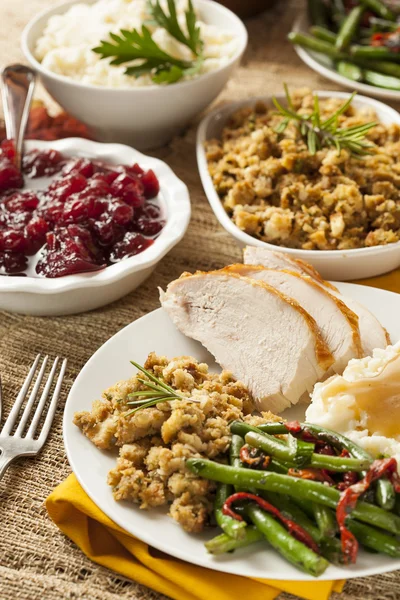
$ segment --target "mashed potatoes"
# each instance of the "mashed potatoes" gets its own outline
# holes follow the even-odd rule
[[[340,432],[357,443],[374,457],[395,457],[400,467],[400,342],[393,346],[389,346],[385,349],[375,349],[372,357],[351,360],[342,376],[334,376],[322,383],[316,384],[312,396],[312,401],[306,413],[306,421]]]
[[[100,59],[100,56],[91,50],[103,40],[110,40],[109,32],[118,33],[122,29],[140,29],[144,23],[152,32],[153,39],[163,50],[178,58],[191,60],[192,56],[189,49],[175,40],[162,28],[149,25],[150,18],[147,0],[99,0],[93,4],[75,4],[63,14],[50,17],[41,37],[37,41],[35,52],[36,57],[44,67],[57,74],[85,83],[104,87],[121,88],[154,85],[149,75],[143,75],[137,78],[124,75],[126,65],[110,66],[110,59]],[[237,50],[237,40],[231,34],[211,25],[198,21],[204,46],[204,62],[199,74],[214,70],[225,64]],[[176,0],[177,11],[181,28],[185,28],[185,10],[187,6],[187,0]],[[160,3],[165,8],[165,1]]]

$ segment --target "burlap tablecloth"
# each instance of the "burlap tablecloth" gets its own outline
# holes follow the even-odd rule
[[[196,166],[194,143],[195,125],[185,135],[153,154],[167,162],[189,187],[193,211],[192,221],[185,238],[160,264],[150,279],[138,289],[120,301],[97,311],[77,316],[44,319],[0,312],[0,371],[3,382],[6,407],[14,397],[36,352],[65,355],[70,363],[58,412],[47,444],[38,458],[22,460],[12,466],[0,484],[0,600],[58,600],[62,599],[119,600],[126,598],[141,600],[165,600],[162,596],[90,562],[70,541],[63,536],[46,515],[43,502],[50,491],[70,473],[62,441],[62,416],[65,397],[74,379],[89,357],[110,337],[133,320],[158,307],[157,286],[163,286],[186,270],[219,268],[240,258],[240,252],[229,236],[220,228],[204,196]],[[279,92],[284,81],[293,86],[309,85],[316,89],[334,89],[334,85],[320,78],[300,62],[285,38],[292,22],[303,5],[300,0],[279,1],[274,10],[248,22],[249,47],[243,64],[218,101]],[[52,4],[52,0],[0,0],[0,62],[2,66],[22,58],[19,46],[20,33],[28,20],[39,11]],[[400,572],[387,575],[348,581],[340,600],[395,600],[400,598]],[[281,594],[280,599],[289,600],[292,596]]]

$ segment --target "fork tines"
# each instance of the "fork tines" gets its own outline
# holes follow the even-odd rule
[[[43,445],[48,435],[55,413],[62,383],[68,360],[57,357],[50,368],[50,372],[46,375],[49,358],[46,354],[43,358],[38,353],[4,425],[0,432],[0,439],[7,437],[20,438],[37,442],[38,449]],[[42,417],[44,420],[38,439],[33,440]],[[32,384],[32,388],[19,421],[18,417]],[[23,435],[31,416],[32,420],[25,435]],[[48,399],[54,383],[54,389],[50,401]],[[11,433],[16,425],[15,434]]]

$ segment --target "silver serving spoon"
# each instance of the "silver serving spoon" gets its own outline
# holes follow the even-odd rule
[[[21,169],[22,161],[24,135],[27,123],[34,90],[36,81],[36,74],[34,70],[24,65],[18,64],[14,64],[4,68],[1,73],[1,90],[7,138],[14,140],[16,152],[15,162],[18,168]]]

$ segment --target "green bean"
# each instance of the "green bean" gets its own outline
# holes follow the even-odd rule
[[[249,431],[259,433],[262,431],[271,435],[280,434],[287,434],[288,431],[284,423],[282,422],[277,423],[273,422],[266,423],[258,427],[253,426],[243,421],[237,420],[230,423],[230,430],[232,434],[240,435],[243,439]]]
[[[305,512],[289,498],[272,492],[262,492],[261,496],[280,510],[284,515],[288,517],[299,525],[310,534],[313,539],[318,543],[321,541],[322,537],[320,531]]]
[[[361,19],[365,9],[364,5],[358,5],[353,8],[342,23],[339,30],[336,40],[335,45],[336,49],[340,51],[346,49],[350,44],[355,35],[359,25]]]
[[[339,28],[341,24],[346,17],[346,12],[343,0],[332,0],[331,3],[331,16],[332,20],[338,28]]]
[[[214,512],[216,521],[218,525],[226,534],[235,539],[243,539],[245,536],[245,529],[247,525],[245,521],[240,521],[224,514],[222,510],[223,505],[227,499],[233,492],[232,486],[220,483],[219,483],[217,487],[214,505]]]
[[[374,86],[389,89],[396,90],[400,90],[400,78],[394,77],[373,71],[369,70],[364,70],[364,81]]]
[[[309,501],[302,498],[294,497],[292,499],[295,504],[300,507],[303,512],[307,514],[310,518],[314,519],[314,516],[313,503]]]
[[[395,505],[396,495],[392,483],[386,478],[382,478],[377,481],[377,485],[379,483],[381,484],[376,486],[375,495],[376,500],[377,504],[386,510],[392,511]]]
[[[391,21],[395,21],[396,17],[392,11],[380,0],[360,0],[364,7],[369,9],[383,19]]]
[[[297,32],[289,32],[288,37],[289,41],[295,44],[309,49],[316,52],[324,54],[336,60],[341,60],[346,58],[346,54],[339,51],[335,47],[335,46],[327,42],[308,35]]]
[[[396,515],[400,516],[400,494],[396,494],[395,502],[394,511]]]
[[[271,460],[268,466],[267,470],[272,471],[283,474],[287,474],[289,469],[289,468],[280,461],[276,460],[278,459],[271,458]]]
[[[265,433],[257,433],[252,431],[246,434],[245,439],[246,443],[252,446],[260,449],[266,452],[274,458],[284,462],[288,462],[297,465],[309,464],[313,455],[314,445],[297,439],[290,435],[287,437],[288,445],[275,437]]]
[[[204,478],[239,486],[247,489],[252,488],[275,492],[294,497],[316,502],[335,509],[341,496],[340,492],[336,489],[315,481],[297,478],[272,472],[231,467],[205,459],[197,458],[187,459],[186,464],[190,471]],[[360,501],[351,513],[353,518],[392,532],[400,535],[400,517],[377,506]]]
[[[286,444],[282,443],[282,441],[268,434],[250,431],[245,436],[245,440],[247,444],[265,451],[269,455],[279,460],[286,462],[294,462],[296,455],[296,447],[290,447]]]
[[[245,536],[241,539],[235,539],[229,536],[225,533],[219,535],[206,542],[205,546],[209,553],[216,555],[227,553],[237,549],[242,548],[262,540],[265,539],[261,532],[253,526],[247,526],[244,532]]]
[[[366,547],[381,553],[387,554],[392,557],[399,558],[400,556],[400,541],[393,536],[387,534],[369,525],[360,523],[352,519],[350,519],[347,524],[348,529],[354,534],[359,542]]]
[[[272,547],[273,547],[288,561],[304,571],[316,577],[322,574],[329,565],[328,561],[322,557],[317,555],[315,552],[289,534],[285,528],[269,514],[253,504],[249,504],[246,508],[247,513],[253,523],[257,528],[265,537]]]
[[[361,472],[368,468],[372,463],[372,459],[359,459],[351,457],[346,457],[334,456],[319,454],[313,454],[311,461],[310,466],[316,468],[320,468],[338,472],[346,472],[350,471]]]
[[[339,74],[353,81],[361,81],[363,77],[362,69],[357,65],[353,63],[346,61],[339,61],[337,64],[337,70]]]
[[[313,503],[312,507],[313,507],[314,516],[320,532],[322,538],[330,537],[334,537],[337,532],[337,524],[336,519],[334,515],[329,508],[320,504]]]
[[[341,543],[338,538],[328,538],[323,539],[320,544],[320,549],[323,556],[331,563],[336,565],[340,565],[345,564],[345,562],[341,546]]]
[[[283,445],[277,442],[276,438],[265,433],[257,433],[252,431],[246,434],[245,439],[246,443],[252,446],[263,450],[275,458],[282,461],[296,464],[309,465],[316,468],[320,468],[337,471],[338,472],[361,471],[369,467],[372,461],[369,459],[359,460],[361,459],[325,455],[317,454],[305,451],[299,456],[295,446]],[[298,441],[298,447],[303,448],[307,443]],[[307,444],[309,447],[313,448],[314,444]]]
[[[352,57],[357,58],[368,60],[370,59],[374,60],[391,61],[396,62],[400,62],[400,53],[394,52],[387,48],[383,47],[353,45],[350,49],[350,53]]]
[[[399,24],[395,22],[380,18],[376,17],[370,17],[369,21],[371,26],[372,26],[373,32],[379,32],[386,31],[393,32],[397,31]]]
[[[327,12],[326,6],[322,0],[308,0],[307,5],[308,3],[308,12],[311,23],[314,25],[322,26],[326,27],[328,23]]]
[[[394,62],[373,60],[354,59],[359,66],[364,68],[382,73],[396,77],[400,77],[400,65]]]
[[[239,467],[243,466],[240,457],[240,452],[245,443],[243,438],[239,435],[234,434],[231,436],[230,453],[230,463],[232,466]]]
[[[312,26],[309,31],[313,36],[321,40],[325,41],[334,45],[336,41],[336,34],[330,30],[324,27],[318,26]]]

